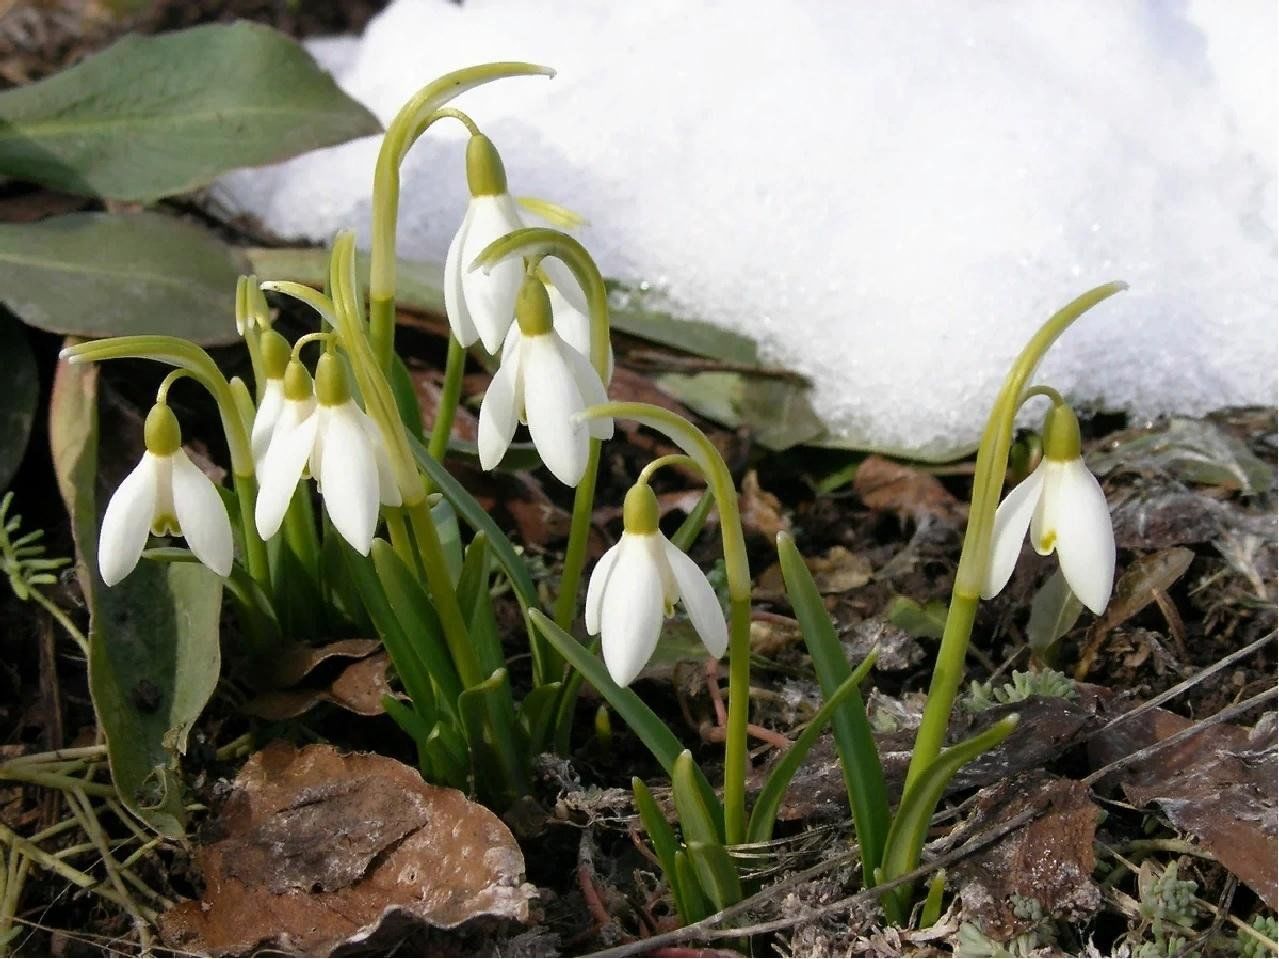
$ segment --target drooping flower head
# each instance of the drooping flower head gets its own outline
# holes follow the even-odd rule
[[[727,626],[717,597],[704,572],[661,533],[658,526],[659,510],[656,497],[647,483],[641,482],[632,487],[624,500],[622,538],[597,563],[589,583],[585,608],[586,625],[589,635],[602,635],[602,654],[612,679],[623,687],[632,683],[654,653],[664,618],[671,615],[676,601],[681,601],[694,628],[712,657],[723,657],[728,643]]]
[[[449,246],[444,267],[444,289],[447,315],[453,335],[463,346],[470,347],[478,338],[491,354],[497,354],[514,316],[514,308],[524,271],[518,259],[497,264],[488,272],[466,270],[478,254],[494,241],[524,226],[515,201],[509,194],[504,166],[491,140],[482,134],[474,134],[468,143],[466,159],[467,179],[471,196],[462,223]]]
[[[588,460],[590,438],[609,439],[614,428],[611,419],[595,419],[583,424],[579,416],[587,406],[606,402],[606,392],[598,374],[585,357],[565,342],[554,328],[551,304],[545,285],[534,275],[524,277],[514,309],[518,327],[510,329],[500,365],[481,404],[477,441],[482,467],[490,470],[499,463],[509,447],[518,422],[526,422],[534,444],[547,467],[561,482],[574,487],[582,479]]]
[[[113,586],[134,570],[150,534],[184,536],[193,554],[206,566],[223,577],[230,573],[233,559],[233,543],[230,522],[222,501],[212,481],[193,464],[181,446],[181,431],[176,418],[166,403],[156,402],[145,421],[144,438],[146,449],[138,466],[126,477],[108,503],[101,528],[98,555],[99,570],[106,585]]]
[[[367,556],[378,521],[379,503],[398,507],[402,502],[379,429],[353,401],[343,360],[335,353],[325,352],[318,362],[313,394],[310,376],[298,359],[291,360],[285,376],[283,408],[259,471],[259,492],[255,510],[255,524],[264,540],[276,534],[297,486],[307,468],[317,485],[335,529],[355,550]]]
[[[1081,602],[1099,616],[1104,611],[1112,591],[1115,560],[1115,545],[1109,510],[1102,488],[1082,460],[1080,432],[1077,417],[1067,404],[1058,404],[1047,414],[1043,432],[1043,459],[1037,468],[1007,495],[996,511],[990,561],[981,596],[987,600],[1002,590],[1010,578],[1028,528],[1032,545],[1041,556],[1057,551],[1064,579]]]

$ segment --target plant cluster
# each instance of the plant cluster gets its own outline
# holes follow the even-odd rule
[[[142,356],[171,365],[145,423],[145,453],[106,508],[97,551],[97,571],[108,586],[125,580],[141,559],[200,563],[227,580],[251,654],[264,663],[320,621],[375,630],[390,656],[406,698],[386,697],[385,708],[415,744],[426,779],[467,789],[501,810],[528,793],[536,755],[568,750],[578,689],[589,680],[670,775],[678,828],[669,823],[645,782],[633,780],[636,805],[681,919],[690,922],[737,902],[750,890],[733,850],[769,839],[786,786],[823,729],[832,727],[843,765],[867,885],[884,885],[883,910],[893,924],[909,921],[914,899],[909,876],[917,869],[932,814],[954,772],[1013,733],[1017,716],[1005,716],[963,742],[947,746],[947,732],[977,607],[1007,584],[1027,533],[1038,553],[1058,553],[1064,576],[1083,604],[1099,614],[1110,599],[1115,553],[1104,494],[1083,463],[1077,417],[1056,390],[1030,384],[1033,371],[1053,342],[1084,312],[1125,287],[1113,282],[1084,294],[1049,319],[1017,358],[993,407],[978,454],[973,505],[929,693],[901,802],[892,809],[860,689],[876,658],[849,666],[804,559],[785,533],[776,541],[786,587],[826,700],[747,806],[751,579],[733,478],[716,448],[697,427],[664,408],[608,400],[612,368],[608,299],[602,275],[581,243],[555,226],[572,226],[573,216],[548,201],[516,201],[495,144],[449,102],[474,87],[505,77],[552,75],[548,67],[496,62],[447,74],[414,95],[388,127],[376,164],[367,290],[358,269],[353,233],[334,238],[324,292],[286,279],[240,278],[235,319],[252,362],[253,384],[226,378],[202,348],[173,336],[132,336],[86,342],[63,351],[72,364]],[[443,119],[467,127],[466,180],[471,199],[444,264],[444,292],[451,334],[442,399],[429,431],[424,427],[404,364],[394,349],[399,168],[414,142]],[[509,458],[519,423],[526,424],[533,452],[557,480],[576,489],[570,535],[556,594],[544,607],[528,562],[472,496],[444,467],[468,349],[499,357],[480,410],[477,454],[487,470]],[[719,791],[661,719],[628,687],[644,667],[678,602],[713,658],[728,656],[728,705]],[[622,539],[593,567],[583,606],[587,643],[575,634],[601,448],[621,418],[657,430],[682,451],[647,465],[624,498]],[[231,487],[216,487],[186,456],[168,392],[184,378],[201,386],[216,403],[230,456]],[[696,469],[708,485],[703,504],[669,540],[660,530],[652,474],[675,463]],[[1016,413],[1034,398],[1048,399],[1042,462],[1000,503]],[[532,675],[527,689],[513,685],[491,600],[495,578],[505,579],[521,604]],[[685,553],[712,506],[718,511],[728,615],[705,574]],[[292,297],[314,309],[317,328],[291,343],[274,328],[265,292]],[[146,548],[152,534],[184,537],[187,548]],[[554,225],[526,226],[529,210]]]

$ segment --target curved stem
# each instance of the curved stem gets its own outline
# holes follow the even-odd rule
[[[608,384],[610,333],[608,295],[603,277],[594,261],[581,243],[564,233],[548,228],[531,227],[514,231],[498,239],[485,248],[467,268],[487,271],[500,262],[511,257],[522,256],[534,261],[550,256],[562,261],[573,274],[586,296],[590,323],[590,360],[603,383]],[[536,268],[535,261],[529,267]]]
[[[186,369],[178,368],[171,371],[166,375],[157,389],[155,400],[156,405],[166,405],[168,394],[173,385],[180,379],[191,375]]]
[[[313,342],[321,341],[325,343],[327,349],[332,349],[336,338],[332,332],[322,331],[320,332],[314,332],[302,335],[293,344],[291,355],[293,359],[300,359],[301,355],[301,350],[307,345]]]
[[[667,454],[656,459],[647,464],[638,475],[636,483],[648,484],[653,476],[659,469],[676,466],[695,469],[700,475],[704,475],[696,460],[685,454]]]
[[[444,75],[423,88],[404,105],[388,127],[376,163],[373,190],[370,272],[370,336],[373,354],[384,371],[390,368],[394,334],[396,269],[396,234],[400,182],[399,168],[408,150],[429,125],[426,121],[450,100],[473,88],[504,77],[540,75],[554,76],[552,68],[521,62],[495,62],[463,69]]]
[[[331,298],[322,292],[304,284],[286,280],[270,280],[261,282],[261,290],[283,293],[310,306],[320,314],[322,319],[330,325],[334,325],[335,307]]]
[[[1040,361],[1059,336],[1087,310],[1128,287],[1119,280],[1090,290],[1053,315],[1035,334],[1014,363],[998,395],[984,431],[977,455],[972,503],[944,631],[904,787],[909,789],[938,756],[944,743],[954,698],[963,676],[965,658],[984,577],[989,564],[995,514],[1007,466],[1016,413],[1025,393],[1026,385]]]
[[[735,844],[744,841],[746,830],[744,790],[747,770],[747,728],[749,716],[750,621],[751,583],[748,558],[741,523],[736,489],[731,475],[719,452],[704,433],[675,413],[650,404],[623,402],[610,402],[590,407],[583,413],[586,418],[608,417],[633,420],[663,433],[693,459],[711,486],[719,513],[730,605],[729,628],[729,711],[725,740],[724,783],[725,842]]]
[[[1030,400],[1036,397],[1044,397],[1050,400],[1053,406],[1059,406],[1063,404],[1064,400],[1060,393],[1052,387],[1040,384],[1029,387],[1023,393],[1018,403],[1018,409]]]

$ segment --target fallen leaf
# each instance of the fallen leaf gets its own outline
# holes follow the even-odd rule
[[[1005,782],[998,782],[979,792],[971,818],[986,832],[1029,809],[1046,809],[1034,820],[953,867],[964,919],[976,923],[985,935],[1001,942],[1034,928],[1037,920],[1020,917],[1014,912],[1013,896],[1036,900],[1056,919],[1086,921],[1093,917],[1102,897],[1091,877],[1095,863],[1093,843],[1099,810],[1082,783],[1031,772]]]
[[[1255,456],[1242,441],[1231,435],[1210,420],[1174,417],[1161,426],[1114,437],[1106,450],[1093,453],[1088,458],[1089,467],[1103,476],[1120,469],[1126,472],[1168,475],[1187,482],[1224,488],[1254,494],[1269,490],[1274,484],[1274,469]]]
[[[853,490],[869,509],[879,511],[892,511],[904,519],[912,519],[917,523],[932,520],[949,525],[958,525],[967,513],[962,504],[931,474],[872,454],[866,458],[857,469],[853,482]]]
[[[1276,785],[1279,777],[1273,712],[1250,730],[1230,724],[1211,725],[1183,742],[1156,752],[1147,759],[1132,763],[1102,780],[1101,784],[1119,782],[1127,799],[1138,807],[1155,803],[1177,828],[1196,835],[1222,864],[1251,888],[1274,910],[1279,904],[1275,862],[1277,807]],[[1089,759],[1096,769],[1187,729],[1193,721],[1165,710],[1155,709],[1101,731],[1089,743]]]
[[[739,493],[739,503],[740,517],[745,530],[759,534],[771,543],[780,532],[790,531],[790,524],[783,514],[782,502],[774,495],[764,490],[760,487],[756,471],[752,469],[747,471],[742,480]]]
[[[509,830],[493,813],[454,790],[429,785],[410,767],[375,754],[342,754],[326,744],[300,749],[278,742],[251,757],[240,772],[220,813],[218,840],[197,848],[196,857],[205,885],[204,900],[180,903],[159,917],[160,933],[170,948],[210,954],[242,954],[267,948],[320,956],[358,944],[364,948],[393,918],[448,930],[479,916],[525,921],[535,889],[524,882],[524,859]]]
[[[385,711],[382,702],[383,696],[394,695],[386,676],[390,665],[388,657],[383,651],[357,659],[341,668],[331,683],[297,688],[269,690],[254,697],[243,705],[242,712],[271,721],[281,721],[302,715],[323,702],[331,703],[357,715],[366,716],[382,715]],[[347,642],[368,642],[352,640]]]
[[[860,554],[854,553],[841,545],[835,545],[820,557],[805,558],[805,564],[812,574],[819,592],[825,595],[844,593],[865,586],[870,580],[872,572],[870,561]],[[779,599],[785,596],[785,584],[779,563],[774,563],[757,578],[757,589],[760,594],[759,599]]]

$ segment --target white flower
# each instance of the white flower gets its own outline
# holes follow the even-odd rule
[[[579,306],[577,300],[580,296],[580,289],[571,277],[567,281],[561,280],[546,286],[553,314],[553,323],[555,331],[568,345],[589,360],[591,356],[591,326],[588,312]],[[605,382],[611,382],[614,366],[614,353],[610,342]],[[579,297],[568,296],[561,290],[561,285],[571,293],[577,293]],[[550,261],[543,261],[543,267],[548,266]],[[518,328],[513,323],[512,330],[517,332]]]
[[[258,472],[259,491],[255,509],[255,523],[262,539],[270,539],[278,530],[305,469],[314,477],[335,530],[357,551],[367,556],[377,524],[380,504],[399,506],[402,501],[378,427],[351,399],[339,358],[326,352],[321,358],[317,378],[318,401],[301,393],[292,363],[290,372],[295,382],[286,382],[285,399],[273,435]]]
[[[285,406],[283,379],[267,379],[264,386],[262,399],[254,415],[251,437],[251,447],[255,468],[260,469],[275,428]]]
[[[221,499],[212,481],[193,464],[181,446],[177,422],[167,405],[157,404],[148,416],[146,428],[147,449],[137,467],[125,478],[107,505],[100,533],[98,563],[103,581],[111,587],[126,577],[136,566],[150,534],[184,536],[191,551],[206,566],[223,577],[230,573],[233,559],[233,543],[230,522]]]
[[[477,441],[482,468],[491,470],[503,459],[519,422],[526,422],[533,442],[546,466],[558,480],[573,487],[582,479],[587,463],[591,436],[606,441],[613,433],[612,419],[602,418],[583,423],[578,415],[588,406],[607,402],[606,392],[597,372],[581,353],[569,346],[552,327],[550,301],[545,287],[539,279],[529,276],[520,290],[518,308],[521,323],[510,330],[498,369],[481,404]]]
[[[1041,556],[1057,551],[1064,579],[1081,602],[1098,616],[1103,612],[1111,595],[1115,562],[1115,546],[1108,505],[1101,487],[1080,456],[1078,426],[1067,406],[1057,406],[1044,430],[1045,456],[1037,468],[1008,494],[997,510],[992,538],[991,558],[981,595],[986,600],[1000,592],[1009,581],[1028,528],[1032,545]]]
[[[625,687],[637,677],[655,651],[664,617],[671,615],[675,601],[681,599],[692,625],[711,655],[717,658],[724,654],[728,641],[727,627],[717,596],[702,570],[657,529],[657,502],[647,484],[639,484],[628,493],[624,513],[626,528],[619,542],[605,553],[591,574],[585,605],[586,628],[590,635],[602,634],[602,654],[613,681]],[[636,509],[636,496],[643,500]]]

